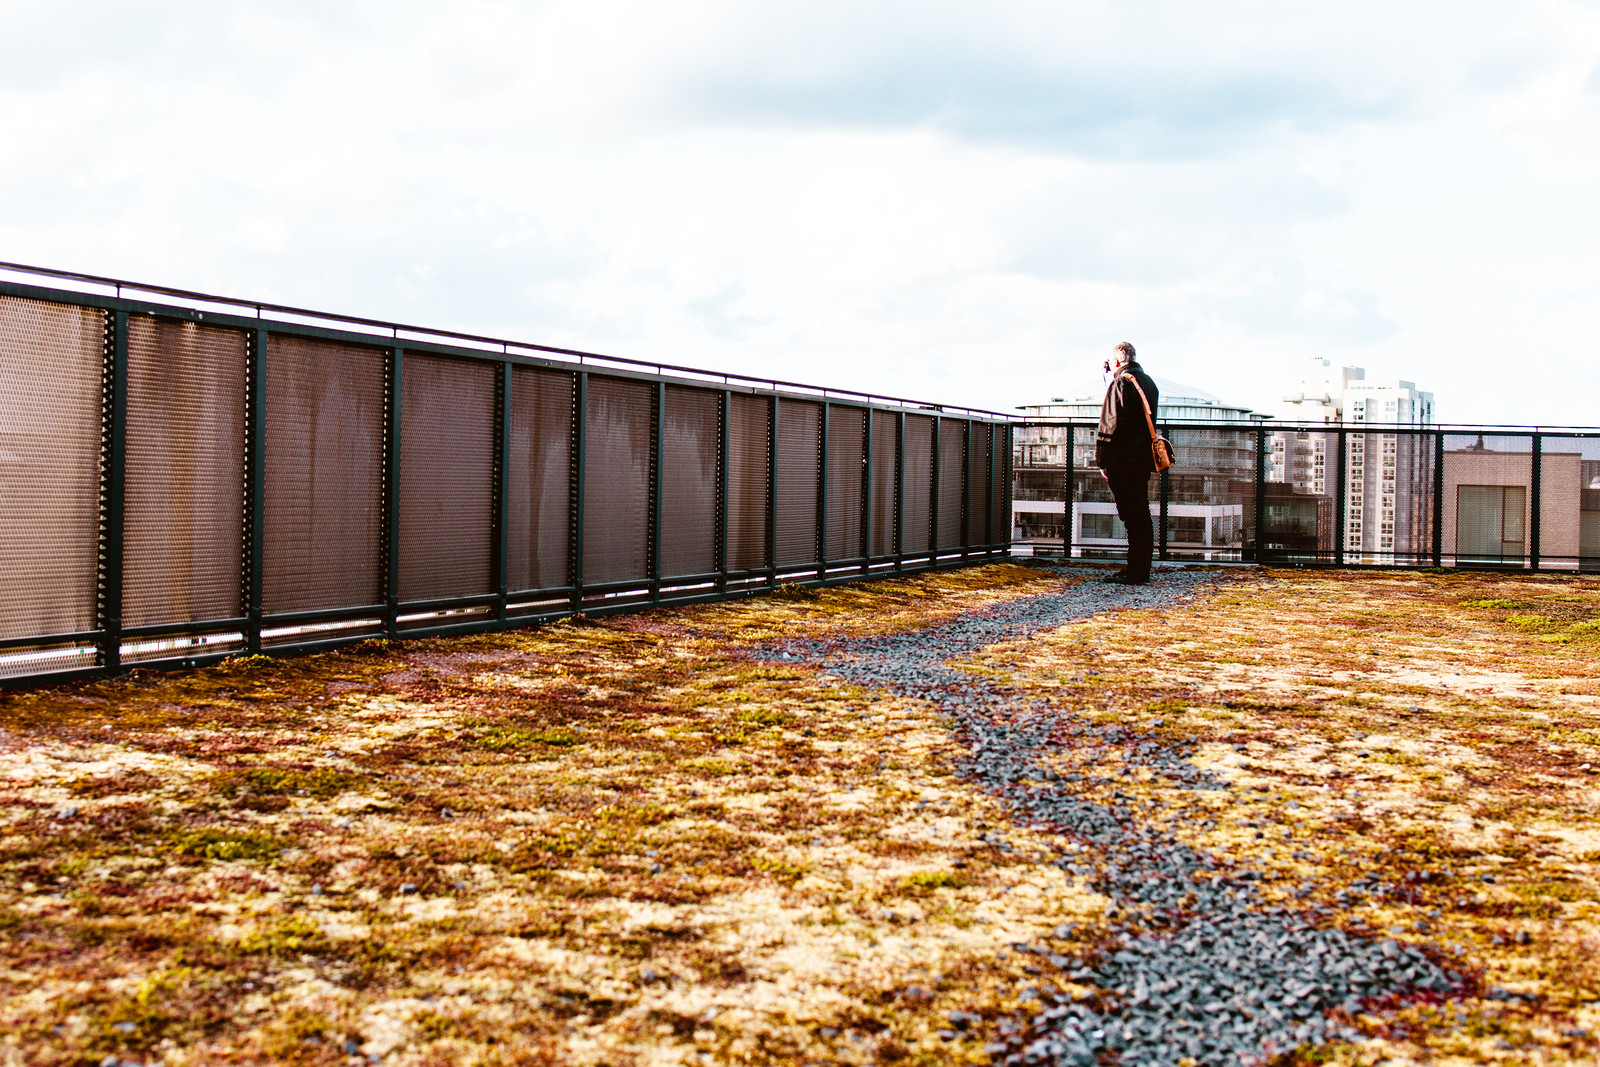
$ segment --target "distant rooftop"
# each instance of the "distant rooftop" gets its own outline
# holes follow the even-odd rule
[[[1262,418],[1253,414],[1251,408],[1229,405],[1211,393],[1195,386],[1151,375],[1159,391],[1158,416],[1178,421],[1243,421]],[[1078,396],[1071,400],[1056,398],[1044,403],[1017,406],[1017,410],[1024,412],[1026,417],[1079,419],[1097,419],[1104,395],[1103,386],[1096,391],[1088,392],[1080,389]]]

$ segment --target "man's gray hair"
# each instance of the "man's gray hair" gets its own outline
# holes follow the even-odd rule
[[[1136,357],[1134,346],[1130,342],[1124,341],[1114,346],[1114,351],[1119,354],[1123,362],[1134,362]]]

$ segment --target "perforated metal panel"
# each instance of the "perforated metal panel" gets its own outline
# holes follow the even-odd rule
[[[933,472],[933,417],[908,414],[905,418],[905,435],[903,472],[904,484],[902,510],[903,545],[901,551],[905,554],[925,552],[932,547],[931,519]]]
[[[663,523],[660,537],[661,575],[667,577],[709,573],[716,569],[717,483],[720,454],[720,394],[711,391],[668,385],[665,390],[666,404],[663,419],[663,452],[660,477]]]
[[[777,561],[780,566],[817,562],[819,525],[818,499],[821,456],[821,404],[784,399],[780,402],[777,446]]]
[[[509,432],[507,588],[517,590],[561,588],[570,584],[570,533],[572,477],[572,429],[574,410],[574,376],[569,373],[519,366],[513,368]]]
[[[986,545],[988,541],[988,521],[987,490],[989,482],[988,462],[990,438],[987,428],[983,423],[969,423],[968,435],[969,441],[967,471],[967,484],[970,488],[965,524],[964,543],[968,546]]]
[[[125,480],[123,624],[130,627],[236,617],[243,613],[242,584],[245,384],[249,365],[245,332],[135,316],[129,323]]]
[[[830,407],[828,431],[828,491],[827,558],[831,560],[854,559],[864,555],[862,526],[865,485],[865,443],[866,409],[834,405]]]
[[[991,518],[990,536],[992,543],[999,544],[1008,543],[1010,538],[1010,522],[1007,503],[1007,458],[1010,453],[1010,432],[1008,427],[997,423],[990,426],[993,451],[990,506]]]
[[[381,568],[387,355],[383,350],[273,334],[267,343],[263,559],[263,610],[268,614],[375,605],[384,599]]]
[[[729,426],[727,558],[730,571],[753,570],[767,565],[767,529],[770,495],[771,399],[765,396],[733,394]]]
[[[898,416],[893,412],[875,411],[871,413],[872,439],[871,467],[872,471],[870,511],[871,553],[874,557],[894,554],[896,547],[897,514],[896,507],[896,463],[898,439]]]
[[[939,482],[937,548],[943,551],[961,546],[963,528],[963,476],[965,464],[966,423],[962,420],[940,419]]]
[[[654,383],[592,376],[588,382],[583,543],[584,584],[647,580],[650,574],[648,552]]]
[[[87,631],[96,626],[99,494],[105,318],[101,311],[0,296],[0,639]]]
[[[399,593],[401,601],[416,602],[492,592],[491,536],[494,498],[496,377],[496,364],[406,353],[402,373],[401,455],[399,505]]]

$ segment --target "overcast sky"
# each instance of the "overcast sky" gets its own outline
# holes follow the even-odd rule
[[[657,360],[1003,409],[1098,388],[1100,362],[1112,342],[1133,340],[1150,370],[1260,410],[1276,410],[1290,364],[1316,355],[1432,389],[1445,422],[1600,423],[1600,2],[1026,2],[642,0],[411,4],[400,2],[151,3],[0,1],[0,258]]]

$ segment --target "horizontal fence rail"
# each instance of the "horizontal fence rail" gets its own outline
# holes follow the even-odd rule
[[[924,405],[253,304],[60,272],[43,274],[118,288],[105,294],[0,280],[0,684],[54,680],[148,665],[194,664],[241,653],[311,649],[375,637],[470,632],[572,615],[727,598],[794,582],[820,584],[997,558],[1010,552],[1012,424],[996,412]],[[128,289],[184,298],[175,304],[124,295]]]
[[[1311,424],[1171,422],[1161,424],[1176,453],[1175,465],[1150,480],[1149,496],[1161,560],[1323,565],[1600,571],[1600,428],[1405,426],[1360,423]],[[1106,484],[1093,464],[1096,426],[1091,423],[1017,421],[1013,426],[1012,538],[1014,554],[1114,559],[1126,557],[1126,536]]]

